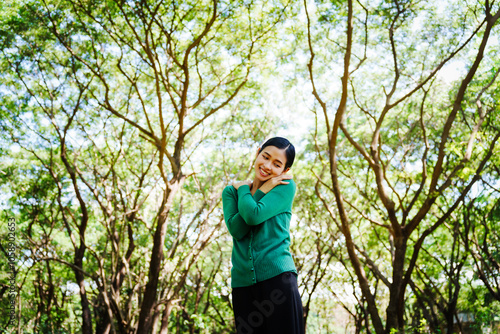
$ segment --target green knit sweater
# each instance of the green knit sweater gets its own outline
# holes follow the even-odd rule
[[[296,189],[296,185],[292,179],[289,184],[277,186],[267,193],[257,190],[252,197],[249,186],[240,186],[237,191],[232,185],[226,187],[222,194],[224,217],[228,229],[233,238],[232,263],[231,275],[232,279],[231,284],[232,288],[249,286],[256,283],[276,276],[284,272],[297,272],[289,249],[290,243],[290,235],[289,231],[292,205]]]

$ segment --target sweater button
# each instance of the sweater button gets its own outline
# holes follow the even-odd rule
[[[254,271],[254,268],[252,266],[251,271]]]

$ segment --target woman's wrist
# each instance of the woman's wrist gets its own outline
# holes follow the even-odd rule
[[[290,179],[292,179],[292,175],[282,174],[282,175],[272,178],[267,181],[258,189],[262,191],[262,192],[267,193],[273,189],[275,187],[279,185],[283,185],[288,184]]]
[[[262,191],[263,193],[267,193],[274,188],[274,185],[271,185],[271,183],[267,182],[263,184],[258,190]]]

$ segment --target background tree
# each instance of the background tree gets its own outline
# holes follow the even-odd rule
[[[234,2],[142,2],[138,3],[77,1],[61,2],[34,1],[14,7],[4,23],[3,64],[8,73],[4,78],[5,98],[10,102],[4,109],[3,129],[7,140],[16,142],[34,157],[40,169],[52,177],[51,193],[26,198],[29,202],[47,194],[39,201],[54,201],[58,204],[46,213],[51,219],[42,223],[57,229],[61,219],[74,254],[70,261],[66,259],[68,250],[50,249],[63,237],[46,233],[41,244],[33,237],[30,256],[35,267],[53,260],[73,269],[81,300],[81,325],[83,333],[100,332],[167,332],[172,308],[177,302],[191,270],[201,270],[194,267],[199,256],[220,228],[222,217],[213,213],[219,203],[220,181],[212,168],[206,168],[198,178],[195,168],[202,160],[194,152],[201,152],[213,132],[205,123],[218,112],[227,108],[238,108],[235,98],[249,81],[250,72],[263,53],[260,47],[267,42],[274,27],[283,17],[286,4],[246,4]],[[41,224],[38,213],[30,212],[30,228]],[[213,272],[204,272],[209,282],[215,278]],[[180,200],[176,197],[183,185],[185,194]],[[19,198],[11,198],[12,203],[24,202]],[[19,209],[29,211],[33,204]],[[41,298],[39,308],[46,309]],[[55,286],[50,280],[48,290]]]
[[[472,325],[460,319],[473,316],[476,332],[493,325],[499,310],[497,236],[499,125],[498,3],[455,1],[269,1],[57,1],[35,0],[22,3],[7,1],[0,4],[0,130],[0,205],[3,221],[14,216],[18,224],[17,326],[4,331],[127,333],[232,333],[233,327],[230,281],[231,239],[224,226],[220,200],[222,188],[233,181],[250,178],[255,150],[269,136],[281,135],[290,138],[298,150],[292,173],[298,185],[292,223],[292,252],[296,261],[308,332],[348,333],[428,332]],[[6,326],[7,299],[1,299],[2,331]],[[9,286],[0,280],[0,295],[4,296]],[[2,280],[8,263],[0,259]],[[4,242],[0,248],[1,259],[6,259]],[[5,224],[0,224],[0,235],[6,235]]]
[[[487,44],[500,15],[500,9],[493,3],[486,1],[471,8],[464,4],[460,8],[464,24],[455,29],[443,22],[432,21],[436,14],[432,4],[409,1],[382,2],[378,5],[348,1],[334,5],[319,3],[315,15],[309,14],[309,5],[305,1],[310,59],[308,66],[312,89],[319,111],[324,116],[326,141],[317,153],[326,156],[330,169],[330,181],[320,180],[324,187],[322,196],[333,196],[337,211],[334,215],[328,199],[322,201],[334,220],[340,224],[351,264],[364,297],[374,330],[378,333],[386,333],[393,329],[404,331],[406,291],[428,236],[448,220],[481,176],[498,146],[499,131],[488,121],[496,117],[497,103],[486,109],[481,107],[484,91],[494,91],[498,84],[494,75],[487,84],[475,79],[490,70],[480,66],[489,51]],[[467,70],[459,85],[449,89],[449,102],[440,104],[434,96],[443,89],[436,80],[436,74],[464,49],[471,52],[463,61],[467,63]],[[330,60],[343,55],[340,89],[336,98],[326,90],[329,73],[325,76]],[[388,301],[385,317],[380,314],[378,300],[384,299],[387,292]],[[478,84],[481,91],[473,105],[467,95]],[[378,241],[384,249],[383,256],[371,248],[370,239]],[[357,179],[353,170],[367,170],[366,178]],[[344,25],[344,37],[331,42],[331,36],[338,33]],[[458,37],[445,47],[444,33]],[[379,280],[386,286],[381,292],[377,288]],[[418,48],[427,48],[424,56]],[[419,16],[424,8],[427,17]],[[484,133],[479,144],[475,139]],[[323,49],[319,56],[316,52],[319,47]],[[475,14],[473,21],[467,19]]]

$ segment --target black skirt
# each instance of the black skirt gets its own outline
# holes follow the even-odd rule
[[[236,325],[237,334],[305,334],[302,304],[297,284],[297,277],[294,273],[286,272],[277,276],[248,287],[239,287],[232,290],[233,309]]]

